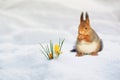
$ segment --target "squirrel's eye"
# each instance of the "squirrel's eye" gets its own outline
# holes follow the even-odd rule
[[[85,27],[85,30],[87,30],[87,27]]]

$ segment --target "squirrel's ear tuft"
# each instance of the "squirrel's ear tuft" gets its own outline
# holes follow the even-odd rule
[[[86,13],[86,22],[89,23],[89,16],[87,12]]]
[[[83,12],[81,13],[80,22],[84,21],[83,20]]]

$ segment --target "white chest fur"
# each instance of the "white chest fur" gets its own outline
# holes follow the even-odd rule
[[[97,47],[98,47],[98,43],[97,42],[93,42],[91,43],[84,41],[80,41],[82,42],[77,42],[76,47],[78,52],[80,52],[90,54],[92,52],[96,51]]]

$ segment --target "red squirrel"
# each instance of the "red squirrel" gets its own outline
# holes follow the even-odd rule
[[[97,34],[91,27],[89,17],[87,12],[85,16],[86,20],[83,19],[83,13],[82,11],[80,19],[80,23],[78,29],[77,41],[76,42],[75,49],[71,50],[74,51],[78,52],[77,53],[76,56],[82,56],[86,54],[93,55],[93,56],[97,56],[99,51],[101,51],[103,46],[102,40],[100,38]]]

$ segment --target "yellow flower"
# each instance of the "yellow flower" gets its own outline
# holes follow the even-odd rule
[[[54,50],[57,55],[57,56],[61,53],[60,48],[61,47],[57,44],[55,44],[54,49]]]

